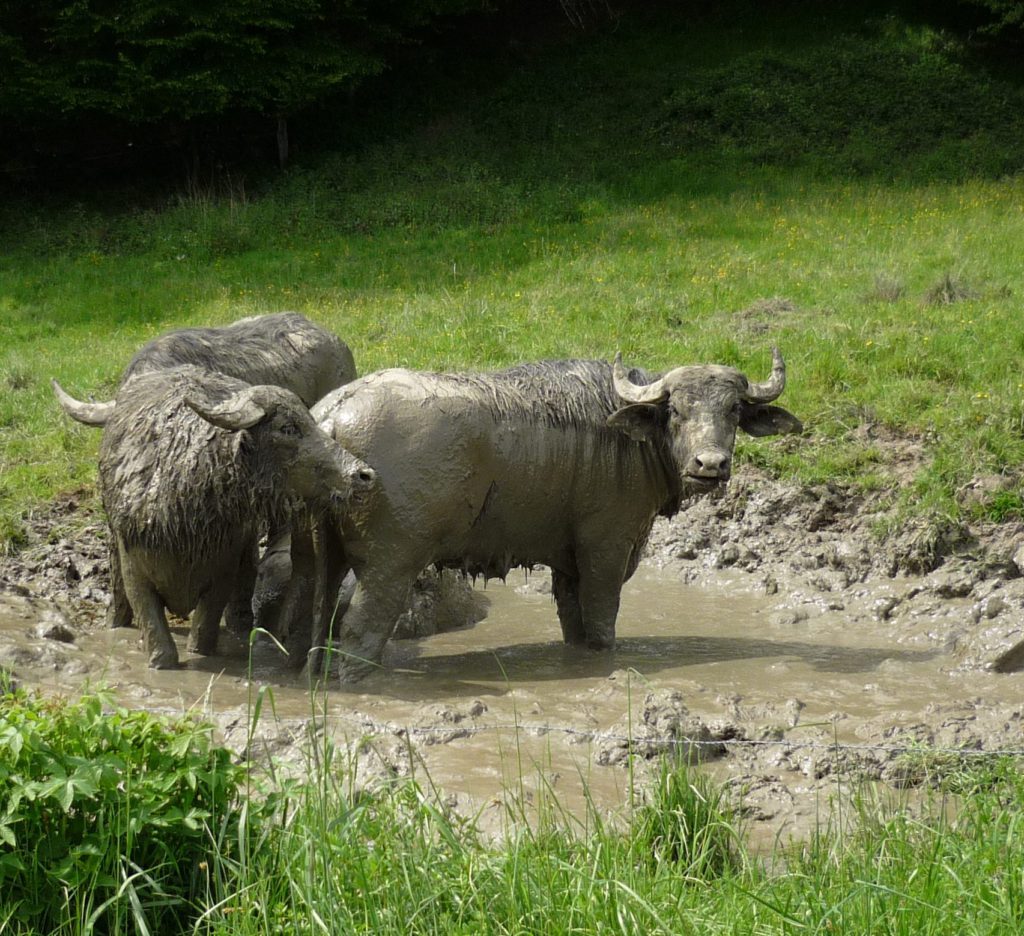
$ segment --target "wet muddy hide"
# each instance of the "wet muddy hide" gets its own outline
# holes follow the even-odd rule
[[[434,374],[395,369],[368,375],[329,394],[313,408],[314,419],[340,444],[376,468],[380,493],[356,523],[351,517],[317,527],[320,597],[314,646],[325,645],[333,632],[341,681],[356,681],[377,666],[418,573],[429,565],[459,569],[476,576],[505,578],[511,568],[544,565],[552,570],[555,609],[565,643],[596,651],[614,648],[621,586],[634,572],[656,516],[673,516],[684,497],[719,491],[729,478],[737,429],[758,436],[800,432],[800,421],[772,403],[785,389],[785,365],[776,350],[770,380],[756,384],[734,368],[704,365],[679,367],[660,377],[600,361],[546,361],[486,374]],[[333,603],[348,570],[355,571],[356,585],[347,609]]]

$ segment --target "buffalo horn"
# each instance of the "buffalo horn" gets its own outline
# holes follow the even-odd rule
[[[198,393],[187,393],[183,401],[200,416],[215,426],[232,431],[237,431],[250,428],[266,416],[266,408],[255,399],[260,388],[252,387],[235,393],[225,400],[218,402],[211,401]]]
[[[113,414],[115,407],[115,401],[109,401],[97,403],[88,403],[77,400],[66,393],[55,379],[50,379],[53,389],[59,403],[66,413],[78,422],[92,426],[104,426]]]
[[[773,363],[771,376],[766,382],[760,383],[752,382],[748,384],[748,388],[744,396],[745,400],[752,403],[768,403],[778,398],[781,394],[785,386],[786,372],[784,360],[778,348],[772,348]]]
[[[617,352],[613,364],[613,381],[615,390],[619,397],[630,403],[639,403],[652,404],[664,400],[668,394],[664,379],[660,379],[649,385],[637,385],[630,380],[622,363],[621,352]]]

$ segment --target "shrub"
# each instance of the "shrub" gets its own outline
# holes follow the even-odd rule
[[[72,923],[83,931],[128,932],[176,932],[193,912],[195,899],[206,897],[211,855],[228,853],[237,841],[239,788],[245,769],[232,764],[229,751],[212,744],[212,728],[189,718],[169,719],[112,707],[102,694],[86,695],[75,703],[39,698],[20,691],[7,691],[0,703],[0,916],[44,933]]]
[[[890,46],[883,38],[870,42],[855,36],[840,36],[816,48],[756,50],[727,64],[703,71],[668,97],[657,133],[664,145],[682,151],[730,153],[759,164],[816,168],[828,176],[899,175],[927,179],[955,180],[978,174],[995,177],[1021,169],[1020,139],[1023,96],[1017,85],[995,79],[969,66],[934,35],[916,47]]]

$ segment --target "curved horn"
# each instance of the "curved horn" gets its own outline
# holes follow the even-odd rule
[[[115,410],[115,400],[96,403],[88,403],[77,400],[65,392],[56,379],[51,379],[51,384],[56,397],[63,410],[73,419],[86,425],[100,427],[106,425]]]
[[[764,383],[748,382],[748,388],[744,396],[746,401],[754,403],[766,403],[776,400],[781,394],[785,386],[786,376],[786,368],[782,355],[777,347],[773,347],[772,352],[773,363],[771,377]]]
[[[217,427],[231,431],[237,431],[251,427],[267,416],[267,408],[255,399],[259,388],[250,387],[235,393],[223,401],[214,402],[204,397],[201,389],[185,393],[184,403],[204,419]]]
[[[668,395],[663,378],[649,385],[637,385],[630,380],[622,363],[621,352],[617,352],[613,364],[613,382],[616,393],[624,400],[631,403],[641,403],[652,404],[664,400]]]

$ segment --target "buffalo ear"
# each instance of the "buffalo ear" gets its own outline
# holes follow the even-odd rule
[[[646,442],[653,441],[661,429],[663,422],[660,409],[657,405],[641,403],[626,405],[612,413],[607,419],[607,425],[623,432],[635,441]]]
[[[238,431],[252,427],[266,417],[267,413],[266,409],[255,401],[252,388],[235,393],[225,400],[215,402],[205,398],[201,393],[189,393],[185,395],[184,402],[201,417],[215,426],[231,431]]]
[[[739,427],[751,436],[760,437],[781,434],[800,433],[804,428],[800,420],[783,408],[777,406],[742,403]]]

